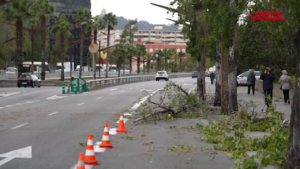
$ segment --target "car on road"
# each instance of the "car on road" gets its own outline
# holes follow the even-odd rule
[[[247,78],[249,74],[249,71],[246,71],[241,74],[237,76],[237,86],[246,86],[247,84]],[[254,71],[255,77],[257,79],[259,79],[261,74],[260,71]]]
[[[156,81],[160,81],[158,80],[162,79],[166,81],[170,80],[169,79],[169,76],[167,72],[168,71],[158,71],[156,74]]]
[[[192,78],[197,78],[198,74],[196,70],[195,72],[192,73]]]
[[[40,80],[36,75],[28,73],[24,73],[18,78],[17,85],[20,89],[21,86],[24,86],[26,88],[27,86],[31,86],[33,89],[36,85],[39,89],[41,86],[41,82]]]

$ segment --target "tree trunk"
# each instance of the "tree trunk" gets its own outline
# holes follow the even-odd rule
[[[64,35],[61,31],[60,36],[60,40],[61,52],[60,50],[61,56],[61,81],[64,81],[64,63],[65,59],[64,44]]]
[[[297,33],[295,39],[296,59],[297,57],[296,64],[296,79],[298,79],[296,82],[295,86],[291,112],[290,121],[290,126],[289,145],[286,154],[286,159],[285,159],[287,167],[285,168],[290,169],[299,169],[300,167],[300,146],[299,142],[300,138],[300,121],[299,123],[300,115],[300,85],[299,87],[300,81],[300,65],[300,31],[298,28]]]
[[[149,75],[150,72],[150,59],[148,59],[147,64],[147,71]]]
[[[34,33],[36,33],[32,30],[34,29],[32,25],[30,33],[31,37],[31,56],[32,54],[31,59],[31,63],[32,61],[31,65],[32,63],[31,68],[31,72],[33,75],[34,71],[34,60],[35,56],[34,58],[35,54],[35,47],[34,43],[35,41],[35,37]]]
[[[119,69],[118,73],[118,77],[120,77],[121,72],[121,68],[122,58],[120,55],[118,58],[118,69]]]
[[[215,65],[216,69],[215,74],[216,83],[215,81],[215,93],[214,106],[221,106],[221,76],[220,72],[221,62],[221,58],[220,54],[221,55],[219,50],[216,50]]]
[[[179,63],[179,70],[181,73],[182,69],[182,58],[180,58]]]
[[[229,96],[228,109],[228,114],[232,113],[233,112],[238,111],[237,94],[237,83],[236,85],[237,79],[237,63],[236,46],[234,39],[233,42],[231,49],[230,47],[230,54],[228,62],[228,92]]]
[[[45,51],[46,35],[45,27],[46,23],[46,19],[44,15],[42,16],[41,17],[41,29],[42,27],[41,34],[41,54],[42,66],[41,79],[44,80],[45,80],[46,73],[45,72]]]
[[[205,100],[205,89],[206,91],[205,86],[205,53],[203,48],[201,51],[201,53],[198,59],[197,70],[198,74],[197,79],[197,93],[198,97],[202,99],[203,100]]]
[[[72,75],[74,67],[73,69],[73,63],[72,65],[73,61],[73,57],[74,49],[72,43],[70,46],[69,61],[70,59],[70,82],[72,79]]]
[[[145,74],[145,65],[146,61],[145,63],[145,58],[143,56],[143,74]]]
[[[168,57],[165,57],[165,71],[167,71],[168,61]]]
[[[221,109],[222,113],[228,114],[228,98],[229,100],[228,93],[228,55],[226,54],[225,53],[223,49],[224,47],[223,41],[220,41],[221,53],[221,86]]]
[[[23,53],[22,49],[23,45],[23,24],[22,20],[18,19],[16,21],[16,41],[17,53],[18,63],[17,61],[18,69],[18,77],[21,76],[23,69]]]
[[[125,74],[125,70],[126,58],[124,55],[123,58],[124,56],[123,61],[123,76]]]
[[[109,63],[108,62],[110,57],[109,54],[109,49],[107,49],[106,55],[106,69],[105,78],[109,78],[108,77]],[[107,48],[109,47],[110,39],[110,28],[109,26],[108,26],[107,30],[108,28],[107,41]]]
[[[140,56],[138,54],[137,59],[137,73],[140,74]]]
[[[83,26],[81,26],[80,35],[80,64],[79,77],[82,77],[83,61],[83,51],[84,47],[83,49],[84,43],[84,30]]]
[[[132,69],[132,56],[129,56],[129,61],[130,73],[131,75]]]

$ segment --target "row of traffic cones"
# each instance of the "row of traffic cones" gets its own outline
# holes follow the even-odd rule
[[[91,133],[89,133],[87,142],[86,149],[85,157],[83,157],[83,153],[81,152],[79,153],[78,162],[76,169],[85,169],[85,165],[100,165],[100,162],[96,159],[94,150],[94,146],[92,138],[93,137]],[[104,148],[113,148],[112,144],[111,144],[109,136],[109,131],[108,124],[106,121],[105,125],[101,143],[99,146],[99,147]],[[122,115],[121,113],[118,127],[116,131],[117,132],[126,132],[125,126],[123,118],[123,113]]]

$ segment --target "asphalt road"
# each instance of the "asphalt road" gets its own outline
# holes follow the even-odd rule
[[[104,123],[108,121],[111,128],[117,128],[116,118],[120,113],[133,106],[136,102],[138,98],[143,97],[141,90],[145,89],[151,92],[164,87],[166,83],[165,81],[148,81],[111,87],[76,95],[60,95],[61,88],[52,87],[32,88],[0,88],[0,169],[33,169],[37,168],[50,169],[59,169],[63,168],[70,169],[77,161],[79,151],[85,153],[85,147],[79,146],[78,142],[86,142],[88,133],[94,134],[94,143],[101,141]],[[173,80],[181,85],[185,85],[188,90],[193,88],[196,80],[191,78],[178,78]],[[113,163],[107,168],[119,168],[120,164]],[[28,148],[8,154],[2,154],[26,147]],[[32,158],[30,158],[30,148],[32,148]],[[100,163],[105,163],[105,161],[100,158]],[[119,153],[125,153],[120,148]],[[104,155],[97,154],[97,158]],[[93,168],[101,168],[101,165]],[[16,158],[20,156],[24,158]],[[127,161],[130,165],[130,160]]]

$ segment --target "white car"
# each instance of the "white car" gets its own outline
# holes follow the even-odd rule
[[[170,80],[169,79],[169,76],[167,72],[168,71],[159,71],[157,72],[155,78],[156,76],[156,81],[160,81],[158,80],[162,79],[166,81]]]
[[[247,78],[249,74],[249,71],[245,71],[247,72],[244,72],[241,74],[237,76],[237,86],[242,86],[247,85]],[[256,80],[257,79],[260,79],[260,75],[261,75],[260,71],[254,71],[255,75]]]

